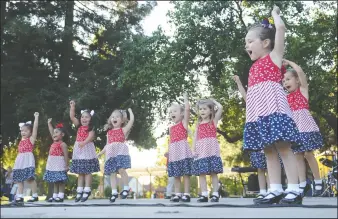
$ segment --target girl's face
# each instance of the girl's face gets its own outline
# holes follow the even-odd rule
[[[32,134],[30,129],[26,126],[24,126],[26,125],[22,126],[20,132],[21,130],[21,135],[23,139],[29,138]]]
[[[91,118],[91,115],[87,112],[83,112],[81,115],[81,125],[84,126],[88,126],[90,122]]]
[[[259,36],[259,28],[254,28],[256,29],[249,30],[245,38],[245,49],[247,52],[251,60],[254,61],[264,56],[265,54],[265,52],[269,45],[269,40],[266,40],[262,41]]]
[[[169,113],[170,117],[174,123],[178,123],[178,122],[182,121],[182,120],[184,116],[183,112],[181,111],[181,107],[179,105],[175,104],[170,107],[170,109]]]
[[[288,72],[285,73],[284,76],[282,83],[283,83],[283,87],[289,92],[293,92],[293,91],[297,90],[300,85],[299,79],[296,77],[295,76],[293,73],[288,71]]]
[[[111,122],[114,128],[120,128],[122,126],[123,120],[122,113],[118,111],[114,111],[111,116],[110,122]]]
[[[199,114],[203,120],[208,119],[209,119],[211,114],[211,110],[209,106],[205,104],[200,104],[199,107]]]
[[[53,140],[56,141],[61,141],[64,136],[64,133],[59,129],[54,129],[53,136]]]

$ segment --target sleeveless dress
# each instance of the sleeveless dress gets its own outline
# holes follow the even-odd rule
[[[67,174],[66,167],[67,166],[64,158],[64,155],[61,144],[64,142],[54,142],[51,146],[49,151],[49,155],[47,161],[46,167],[46,171],[43,178],[46,181],[51,183],[60,182],[65,182],[68,178]]]
[[[128,145],[124,142],[126,141],[122,128],[118,128],[120,129],[112,129],[107,132],[108,138],[108,143],[105,147],[105,160],[106,160],[104,168],[104,174],[106,175],[110,175],[113,173],[117,173],[119,169],[127,169],[131,168],[131,158],[130,158]]]
[[[74,146],[72,158],[72,162],[70,168],[70,172],[80,174],[89,174],[100,171],[99,162],[96,154],[96,150],[93,142],[90,142],[82,147],[83,148],[79,147],[79,143],[84,141],[88,136],[89,134],[88,130],[88,126],[80,126],[78,129],[77,133],[77,137]]]
[[[20,141],[18,148],[18,154],[16,158],[13,170],[13,181],[16,182],[23,182],[27,180],[35,179],[35,161],[33,153],[34,146],[31,142],[29,138]]]
[[[168,173],[168,177],[178,177],[186,175],[192,175],[192,170],[193,158],[191,150],[187,141],[187,131],[184,127],[182,122],[174,125],[170,129],[170,139],[169,150]]]
[[[197,137],[195,145],[195,149],[197,156],[193,163],[193,174],[199,176],[197,175],[204,174],[219,173],[223,173],[223,167],[222,160],[220,156],[220,147],[218,141],[216,137],[216,128],[213,121],[212,123],[207,123],[199,124],[197,130]]]
[[[281,69],[273,63],[269,54],[254,63],[250,69],[248,84],[246,108],[246,122],[244,130],[244,142],[243,149],[251,151],[260,151],[278,141],[284,141],[291,142],[293,147],[298,147],[301,143],[299,132],[293,119],[291,110],[288,104],[286,94],[281,84],[282,76]]]
[[[319,129],[310,112],[309,111],[309,105],[308,100],[304,97],[299,88],[297,90],[287,95],[288,102],[292,111],[293,118],[299,130],[302,143],[302,146],[294,149],[293,152],[298,153],[296,152],[301,152],[312,151],[321,148],[323,145],[323,141],[322,136],[319,131]]]

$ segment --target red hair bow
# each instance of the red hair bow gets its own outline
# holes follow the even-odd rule
[[[61,123],[60,123],[56,125],[56,128],[63,128],[63,124]]]

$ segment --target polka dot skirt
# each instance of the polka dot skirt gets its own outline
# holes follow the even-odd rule
[[[19,169],[14,169],[13,172],[13,181],[16,182],[23,182],[27,180],[30,180],[35,179],[35,167],[27,167],[29,168]]]
[[[293,147],[299,147],[302,143],[300,137],[299,132],[293,119],[288,116],[284,114],[278,113],[273,113],[271,115],[259,118],[256,122],[249,122],[245,124],[244,135],[244,144],[243,149],[246,150],[261,151],[267,146],[269,146],[278,141],[285,141],[293,143]]]
[[[264,152],[251,152],[250,155],[250,159],[251,167],[261,169],[267,169],[266,158]]]
[[[178,177],[186,175],[192,175],[192,172],[193,158],[187,158],[182,160],[171,162],[168,163],[168,173],[169,177]]]
[[[293,152],[296,153],[302,152],[311,151],[318,149],[319,149],[323,146],[323,142],[322,135],[318,132],[301,132],[300,135],[301,140],[303,143],[304,144],[299,147],[297,147],[293,148]]]
[[[44,175],[43,180],[44,180],[51,183],[59,182],[63,182],[67,181],[68,178],[67,173],[66,171],[51,171],[47,170]]]
[[[117,173],[119,169],[127,169],[131,168],[131,159],[129,155],[119,155],[115,157],[110,157],[105,163],[104,169],[104,173],[105,175],[109,175],[113,173]]]
[[[93,158],[95,159],[73,159],[70,168],[70,172],[80,174],[90,174],[95,172],[99,172],[100,170],[99,162],[97,158]]]
[[[193,174],[199,176],[197,175],[204,174],[208,174],[214,173],[218,174],[219,173],[223,173],[223,166],[221,158],[217,156],[210,156],[212,157],[208,157],[199,159],[195,159],[193,163]]]

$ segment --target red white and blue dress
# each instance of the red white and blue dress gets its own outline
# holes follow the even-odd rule
[[[77,137],[74,146],[72,158],[72,162],[70,168],[70,172],[80,174],[89,174],[100,171],[99,163],[96,152],[95,146],[93,142],[90,142],[83,146],[84,147],[79,147],[79,143],[84,141],[88,136],[89,134],[88,130],[88,126],[80,126],[78,129],[77,133]]]
[[[321,148],[323,145],[323,141],[322,136],[319,131],[319,129],[310,112],[309,111],[309,105],[308,100],[304,97],[299,88],[297,90],[287,95],[287,99],[289,104],[292,111],[293,119],[297,126],[300,133],[300,137],[303,144],[300,147],[292,149],[295,153],[300,152],[312,151]]]
[[[13,181],[16,182],[23,182],[27,180],[30,180],[35,179],[35,159],[33,153],[34,146],[31,142],[29,138],[21,140],[18,146],[18,154],[16,158],[13,170]]]
[[[182,122],[174,125],[170,128],[170,139],[169,150],[168,173],[168,177],[178,177],[186,175],[192,175],[192,171],[193,157],[191,150],[187,141],[187,131],[184,126]]]
[[[220,147],[216,135],[216,128],[214,122],[199,124],[197,128],[197,136],[195,145],[195,149],[197,156],[193,163],[193,174],[195,175],[217,173],[223,173],[223,167],[222,160],[220,156]]]
[[[46,171],[43,178],[46,181],[51,183],[60,182],[64,182],[68,179],[66,167],[67,167],[64,157],[64,155],[61,144],[64,142],[54,142],[51,146],[49,151],[49,155],[47,160]]]
[[[108,138],[108,143],[105,147],[105,160],[106,160],[104,168],[104,174],[106,175],[110,175],[113,173],[117,173],[119,169],[127,169],[131,168],[131,158],[130,158],[128,145],[124,142],[126,141],[124,133],[122,128],[118,128],[120,129],[112,129],[107,132]]]
[[[244,143],[243,150],[260,151],[278,141],[285,141],[293,143],[294,148],[301,144],[300,136],[296,125],[292,117],[292,113],[287,100],[286,94],[281,84],[282,78],[282,73],[280,68],[274,64],[269,55],[267,55],[254,63],[250,69],[249,75],[246,108],[246,122],[244,132]]]

